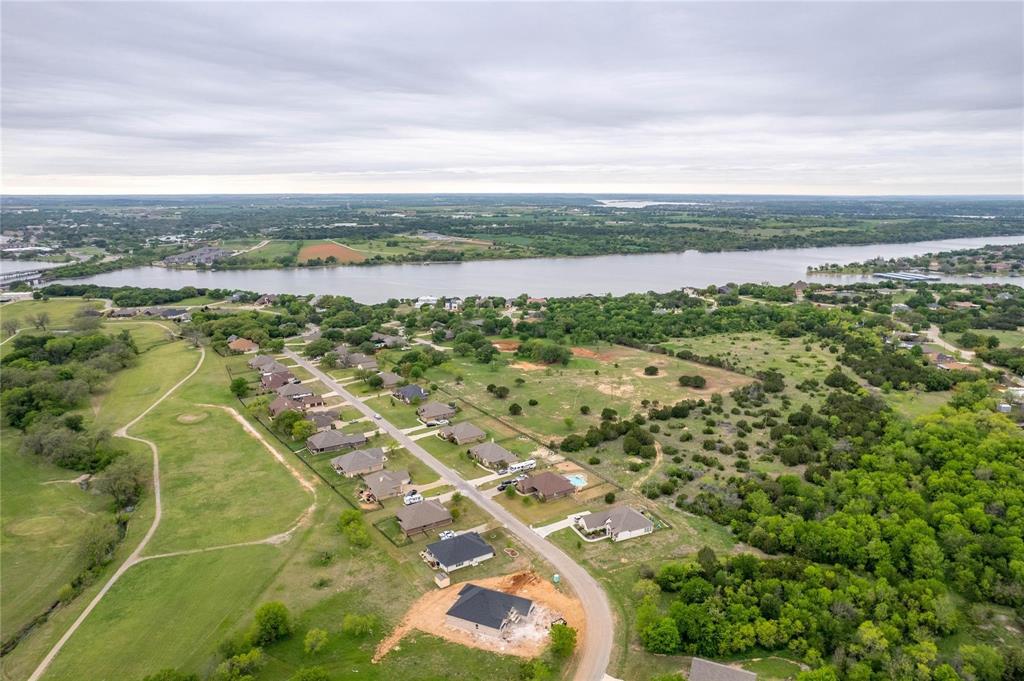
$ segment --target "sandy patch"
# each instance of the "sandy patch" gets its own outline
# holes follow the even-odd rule
[[[492,345],[500,351],[503,352],[514,352],[520,347],[520,341],[516,340],[499,340],[493,342]]]
[[[524,361],[521,361],[508,365],[512,368],[516,368],[525,371],[540,371],[544,370],[548,368],[546,366]]]
[[[193,424],[198,423],[208,418],[208,412],[201,412],[199,413],[183,413],[178,415],[176,419],[179,423],[186,424]]]
[[[474,584],[531,599],[535,605],[534,611],[526,622],[520,623],[499,639],[450,627],[445,624],[445,613],[454,603],[465,582],[453,584],[447,588],[429,592],[414,602],[399,625],[377,647],[373,661],[378,662],[411,630],[416,629],[462,645],[527,658],[535,657],[542,653],[548,642],[548,627],[556,618],[563,617],[569,625],[578,630],[578,641],[584,638],[585,617],[582,606],[577,599],[556,589],[552,583],[533,572],[524,571],[503,576],[474,580]]]
[[[335,243],[322,243],[313,245],[305,246],[301,249],[298,255],[298,261],[303,262],[318,258],[325,260],[329,257],[333,256],[340,263],[350,263],[361,262],[365,260],[365,255],[349,247]]]
[[[571,348],[571,351],[574,356],[598,360],[605,362],[610,362],[623,356],[622,352],[613,348],[605,351],[599,352],[586,348],[576,346]]]
[[[613,384],[608,382],[601,382],[596,385],[596,389],[603,394],[615,397],[628,398],[633,396],[636,392],[636,387],[630,383]]]

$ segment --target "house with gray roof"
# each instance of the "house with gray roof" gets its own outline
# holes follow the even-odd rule
[[[533,608],[533,602],[528,599],[485,588],[474,584],[467,584],[460,590],[458,598],[451,608],[446,612],[446,624],[471,632],[500,637],[504,629],[510,625],[529,616]]]
[[[438,430],[438,437],[449,441],[461,446],[469,443],[482,441],[487,437],[486,433],[480,428],[469,422],[462,422],[450,426],[446,426]]]
[[[300,398],[298,397],[313,395],[314,391],[309,387],[300,383],[289,383],[279,387],[275,391],[279,396],[283,397]]]
[[[266,365],[273,363],[276,361],[272,356],[266,355],[260,355],[258,354],[248,361],[248,366],[254,369],[261,368]]]
[[[298,382],[298,379],[290,371],[286,370],[261,375],[260,384],[262,392],[269,392],[274,391],[290,383]]]
[[[369,490],[378,501],[402,495],[411,481],[408,471],[398,471],[381,470],[363,475],[363,480]]]
[[[409,384],[396,389],[391,394],[396,398],[407,404],[424,400],[430,393],[418,385],[413,384]]]
[[[424,552],[424,558],[429,564],[434,565],[449,573],[455,570],[482,562],[495,556],[495,550],[482,539],[477,532],[466,532],[451,538],[428,544]]]
[[[364,433],[344,433],[338,430],[327,430],[316,433],[306,440],[306,445],[311,454],[315,454],[357,447],[367,443],[367,439]]]
[[[453,520],[450,511],[434,499],[429,499],[421,502],[402,507],[395,513],[400,527],[407,537],[418,533],[425,533],[436,528],[452,524]]]
[[[484,442],[473,447],[469,451],[470,455],[480,463],[486,467],[499,470],[507,467],[519,460],[516,456],[501,446],[493,442]]]
[[[382,379],[382,386],[385,388],[392,388],[399,385],[404,380],[401,376],[392,372],[381,372],[377,374]]]
[[[375,331],[371,336],[370,340],[377,348],[399,348],[404,347],[407,343],[405,338],[401,336],[383,334]]]
[[[437,402],[429,402],[417,408],[417,416],[424,424],[429,425],[439,420],[449,419],[455,415],[456,409],[450,405]]]
[[[332,467],[337,473],[346,477],[354,477],[382,470],[387,459],[383,449],[379,447],[375,447],[351,452],[334,458],[330,462]],[[330,433],[337,433],[340,431],[326,431]]]
[[[306,413],[305,420],[312,422],[316,427],[318,432],[320,432],[334,428],[334,424],[338,419],[338,413],[333,411],[312,411]]]
[[[616,542],[651,533],[655,530],[653,522],[640,512],[628,506],[618,506],[609,509],[580,516],[576,522],[578,528],[585,534],[589,536],[605,536]]]
[[[757,681],[757,674],[730,666],[694,657],[692,660],[689,675],[689,681]]]
[[[366,370],[377,370],[378,364],[374,357],[360,353],[350,353],[344,357],[344,364],[348,367]]]

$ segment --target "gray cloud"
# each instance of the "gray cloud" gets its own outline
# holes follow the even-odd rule
[[[1022,191],[1024,49],[1021,32],[1024,8],[1020,3],[756,3],[630,4],[87,3],[4,2],[2,6],[2,96],[5,192],[228,191],[665,191],[893,193],[1017,193]]]

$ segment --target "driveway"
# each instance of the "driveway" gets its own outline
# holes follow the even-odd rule
[[[541,527],[534,528],[534,531],[542,537],[546,537],[551,534],[557,531],[571,527],[574,521],[574,517],[576,516],[589,514],[589,510],[581,513],[573,514],[563,519]]]
[[[583,606],[587,622],[584,639],[580,643],[578,654],[579,661],[574,678],[580,681],[600,681],[604,679],[614,641],[613,616],[606,594],[596,579],[564,552],[546,540],[506,509],[465,480],[418,444],[400,429],[385,419],[379,419],[378,424],[398,443],[448,481],[460,492],[497,520],[524,544],[551,564],[564,580],[572,587]],[[286,349],[285,354],[310,372],[361,412],[372,417],[373,409],[367,406],[320,369],[290,349]]]

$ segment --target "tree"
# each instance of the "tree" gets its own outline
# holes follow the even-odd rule
[[[375,389],[380,389],[383,385],[383,379],[380,375],[374,374],[376,375],[369,376],[366,380],[368,386]]]
[[[146,464],[137,457],[127,454],[117,457],[102,473],[97,482],[97,487],[100,491],[111,495],[119,509],[131,506],[137,503],[148,480]]]
[[[653,365],[649,365],[644,368],[644,376],[656,376],[659,372],[659,368]]]
[[[250,681],[255,673],[265,664],[262,648],[257,647],[232,656],[220,664],[212,677],[212,681]]]
[[[522,414],[522,407],[517,403],[512,403],[509,407],[509,413],[514,416]]]
[[[298,669],[290,678],[289,681],[330,681],[330,677],[325,669],[318,666],[308,667]]]
[[[230,390],[236,397],[241,398],[245,397],[248,394],[249,390],[248,382],[243,377],[237,377],[232,380],[230,384]]]
[[[13,336],[18,331],[20,322],[17,319],[10,318],[4,319],[0,326],[5,337]]]
[[[313,628],[306,632],[304,639],[304,652],[309,655],[319,652],[328,641],[328,634],[326,630],[318,628]]]
[[[649,626],[640,632],[641,642],[648,651],[659,654],[671,654],[678,650],[681,642],[679,633],[674,620],[670,617],[663,617],[655,623]]]
[[[303,441],[310,437],[317,432],[317,427],[313,422],[303,419],[301,420],[297,420],[292,426],[292,438],[299,441]]]
[[[342,632],[347,635],[355,637],[362,637],[372,633],[375,625],[375,618],[371,615],[361,615],[353,613],[349,613],[344,616],[342,623]]]
[[[285,605],[280,602],[269,602],[262,605],[257,609],[251,635],[251,640],[255,646],[264,646],[287,637],[291,632],[290,615]]]
[[[195,674],[188,674],[172,669],[164,669],[152,674],[143,677],[141,681],[198,681],[198,676]]]
[[[551,650],[556,657],[563,658],[570,656],[575,649],[577,640],[577,633],[575,629],[564,624],[553,624],[550,630]]]
[[[34,327],[44,331],[50,322],[50,317],[48,313],[44,311],[36,314],[31,317],[31,321]]]

